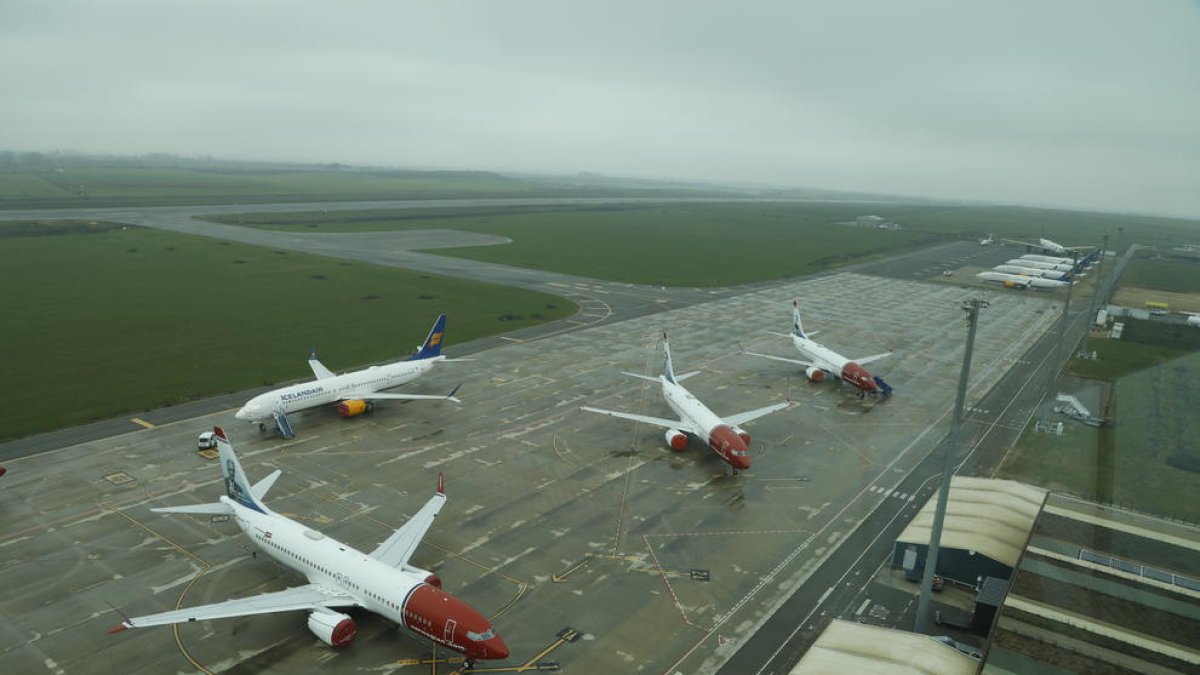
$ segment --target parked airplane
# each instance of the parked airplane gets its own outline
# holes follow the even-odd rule
[[[983,246],[987,246],[994,243],[994,234],[988,234],[985,238],[980,240],[979,244]]]
[[[878,377],[873,375],[861,366],[893,354],[888,352],[857,359],[849,359],[817,342],[810,339],[803,329],[797,300],[793,304],[793,334],[771,333],[791,338],[795,347],[805,359],[799,360],[752,352],[743,352],[751,355],[806,366],[805,375],[812,382],[822,382],[827,375],[857,387],[860,398],[868,394],[890,396],[893,388]]]
[[[999,272],[1058,280],[1068,280],[1072,278],[1072,274],[1068,271],[1030,267],[1013,264],[996,265],[993,270]]]
[[[391,393],[380,393],[380,391],[402,385],[419,378],[440,361],[447,360],[440,354],[447,315],[443,314],[438,317],[425,341],[414,354],[404,361],[336,375],[313,356],[308,362],[318,380],[293,385],[268,392],[252,398],[235,414],[236,418],[259,424],[260,430],[266,430],[265,421],[273,419],[280,434],[286,439],[295,436],[286,414],[321,405],[335,403],[338,414],[344,417],[353,417],[373,409],[374,400],[444,400],[459,401],[454,395],[458,388],[444,396]]]
[[[109,632],[114,633],[135,628],[290,611],[308,611],[307,628],[329,647],[346,647],[356,635],[354,619],[331,608],[361,607],[397,623],[422,640],[427,640],[465,655],[468,669],[476,660],[508,658],[509,650],[490,622],[468,604],[441,590],[441,581],[434,573],[411,566],[408,561],[446,500],[443,477],[439,475],[437,493],[403,526],[397,530],[368,555],[270,510],[261,502],[282,471],[277,470],[251,486],[222,428],[214,428],[226,492],[217,503],[151,509],[156,512],[232,516],[244,533],[267,555],[304,575],[309,583],[283,590],[199,606],[126,619]]]
[[[1062,264],[1069,265],[1073,264],[1073,260],[1069,258],[1042,255],[1038,254],[1024,254],[1018,259],[1055,264]]]
[[[1073,282],[1036,277],[992,271],[979,272],[976,277],[982,280],[998,282],[1009,288],[1025,289],[1030,287],[1037,288],[1056,288],[1068,286]]]
[[[720,458],[731,466],[733,475],[750,467],[749,445],[751,438],[739,425],[791,406],[790,402],[779,403],[724,418],[719,417],[679,383],[700,371],[693,371],[677,377],[674,373],[667,335],[664,331],[662,341],[665,357],[663,373],[658,378],[625,372],[623,374],[661,384],[663,397],[668,405],[680,418],[675,420],[595,408],[584,406],[583,410],[641,422],[666,428],[665,439],[671,450],[682,451],[688,447],[688,433],[706,440],[709,446]]]
[[[1047,270],[1056,270],[1062,272],[1067,272],[1071,271],[1076,267],[1069,262],[1065,263],[1050,262],[1022,257],[1008,260],[1005,264]]]
[[[1017,240],[1003,239],[1003,241],[1042,250],[1052,254],[1063,255],[1069,255],[1071,251],[1080,251],[1092,248],[1092,246],[1080,246],[1066,247],[1048,239],[1040,237],[1037,244]]]

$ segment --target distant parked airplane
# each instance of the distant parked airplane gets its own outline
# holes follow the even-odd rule
[[[987,246],[994,243],[994,234],[988,234],[985,238],[980,240],[979,244],[983,246]]]
[[[259,424],[260,430],[266,430],[265,421],[273,419],[280,434],[287,439],[295,435],[286,414],[321,405],[335,403],[338,414],[344,417],[353,417],[372,409],[374,400],[458,400],[454,395],[458,388],[446,395],[422,395],[379,392],[414,381],[431,369],[436,363],[447,359],[440,355],[447,315],[443,314],[438,317],[425,341],[414,355],[403,361],[337,375],[324,366],[314,355],[308,362],[318,380],[273,390],[252,398],[235,414],[236,418]]]
[[[1080,246],[1066,247],[1048,239],[1040,237],[1037,244],[1017,240],[1003,239],[1002,241],[1039,249],[1057,255],[1070,255],[1071,251],[1081,251],[1093,248],[1093,246]]]
[[[368,555],[270,510],[261,502],[282,471],[277,470],[251,486],[222,428],[214,428],[226,492],[217,503],[158,508],[154,512],[230,516],[261,551],[305,576],[309,583],[273,592],[127,619],[109,631],[113,633],[135,628],[291,611],[308,611],[308,629],[325,644],[334,647],[348,646],[356,634],[354,619],[331,608],[360,607],[380,615],[409,630],[418,640],[427,640],[465,655],[468,669],[476,659],[507,659],[510,651],[489,621],[474,608],[441,589],[441,581],[435,574],[409,565],[409,560],[446,500],[443,479],[439,474],[437,493],[406,523]]]
[[[779,403],[724,418],[715,414],[679,383],[700,371],[695,371],[675,376],[667,336],[664,331],[662,341],[665,357],[663,373],[657,378],[625,372],[629,376],[661,384],[663,397],[668,405],[680,418],[675,420],[583,406],[583,410],[645,423],[666,428],[665,439],[671,450],[682,451],[688,447],[688,432],[706,441],[709,446],[720,458],[731,466],[733,475],[750,467],[749,445],[751,438],[739,425],[791,406],[790,402]]]
[[[866,370],[863,365],[889,356],[893,352],[889,352],[856,359],[849,359],[817,342],[810,339],[803,329],[797,300],[793,304],[793,334],[772,333],[791,338],[795,347],[805,359],[799,360],[752,352],[743,352],[751,355],[804,366],[806,378],[814,382],[822,382],[827,375],[857,387],[860,397],[868,394],[888,396],[892,393],[892,387]]]
[[[1010,263],[995,266],[993,270],[998,272],[1057,280],[1068,280],[1073,277],[1069,270],[1065,271],[1052,269],[1047,269],[1029,266],[1014,264],[1011,260]]]
[[[1064,287],[1072,284],[1073,282],[992,271],[979,272],[976,277],[982,280],[998,282],[1006,287],[1019,289],[1034,288],[1055,288]]]

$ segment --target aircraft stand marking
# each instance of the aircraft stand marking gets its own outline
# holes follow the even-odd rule
[[[560,663],[553,661],[544,661],[543,659],[564,645],[576,642],[582,635],[581,631],[568,626],[556,633],[556,639],[543,649],[520,665],[512,666],[477,666],[469,671],[459,667],[449,672],[448,675],[466,675],[472,673],[514,673],[537,672],[561,672]],[[436,645],[430,656],[417,659],[400,659],[392,662],[395,666],[404,667],[418,665],[429,665],[431,675],[436,675],[438,663],[462,665],[466,661],[461,655],[438,659]]]
[[[100,506],[120,516],[159,539],[186,556],[198,562],[202,567],[201,571],[192,578],[181,591],[175,607],[176,610],[181,610],[187,595],[194,583],[211,570],[211,565],[204,560],[143,523],[130,516],[115,506],[107,502],[101,502]],[[178,649],[185,659],[194,667],[207,675],[216,675],[211,671],[194,659],[183,643],[180,631],[180,623],[172,624],[172,630]]]
[[[132,422],[147,429],[156,429],[157,426],[140,418],[135,417],[130,420]]]

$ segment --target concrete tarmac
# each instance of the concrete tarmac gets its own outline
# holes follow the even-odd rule
[[[448,589],[492,616],[514,654],[497,669],[555,663],[565,672],[715,672],[883,503],[916,504],[919,496],[904,483],[945,434],[963,342],[960,302],[978,290],[850,273],[834,273],[612,322],[600,322],[543,339],[503,342],[476,352],[472,362],[446,364],[405,390],[433,394],[465,381],[462,406],[440,402],[381,405],[371,414],[344,421],[325,408],[298,415],[292,442],[268,437],[233,419],[230,409],[13,460],[0,493],[0,544],[5,592],[0,600],[0,651],[12,672],[344,672],[354,670],[445,674],[457,667],[453,660],[429,663],[429,648],[367,612],[350,611],[359,623],[358,640],[348,649],[332,651],[307,632],[301,612],[105,634],[121,618],[112,606],[131,616],[303,584],[301,577],[263,558],[230,522],[149,512],[153,506],[212,501],[222,489],[217,465],[194,451],[195,434],[218,423],[226,426],[252,479],[284,469],[267,500],[275,509],[367,551],[420,507],[445,471],[449,502],[412,562],[438,572]],[[619,370],[656,373],[662,362],[656,336],[668,328],[678,370],[703,370],[687,386],[718,413],[730,414],[791,398],[796,406],[748,424],[754,466],[735,478],[699,441],[677,454],[666,448],[659,429],[580,411],[585,404],[667,417],[670,413],[655,386],[619,375]],[[764,331],[788,329],[791,299],[800,297],[808,330],[821,330],[818,340],[851,356],[897,350],[871,367],[897,389],[890,401],[860,401],[845,387],[807,382],[798,367],[737,354],[737,342],[752,350],[794,357],[789,342]],[[990,390],[1052,323],[1054,304],[1034,295],[996,294],[978,339],[972,400]]]

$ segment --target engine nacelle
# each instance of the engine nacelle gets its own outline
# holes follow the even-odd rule
[[[740,438],[748,447],[751,441],[751,435],[743,429],[735,426],[732,430]]]
[[[338,648],[347,646],[352,642],[356,634],[356,626],[352,618],[348,615],[334,612],[327,612],[315,611],[310,613],[307,622],[309,630],[328,646]]]
[[[370,411],[374,408],[372,403],[364,400],[351,399],[340,402],[336,406],[336,410],[339,415],[344,418],[350,418]]]
[[[687,435],[680,431],[672,428],[667,430],[664,435],[665,441],[671,449],[678,452],[686,449],[688,444],[688,439]]]
[[[825,371],[815,366],[810,366],[805,369],[805,374],[808,379],[813,382],[822,382],[825,378]]]

